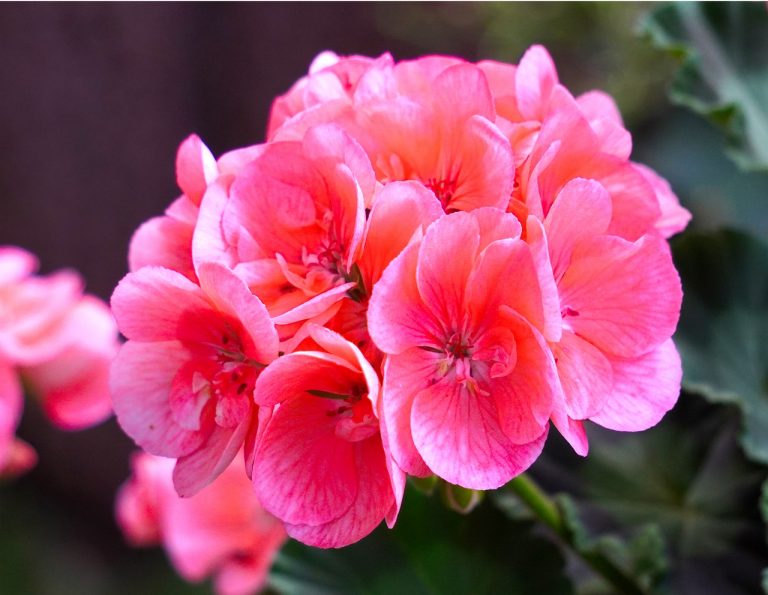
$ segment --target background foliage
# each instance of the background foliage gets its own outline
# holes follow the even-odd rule
[[[0,240],[37,251],[46,271],[69,265],[82,270],[92,290],[106,298],[124,272],[128,238],[141,221],[160,212],[175,195],[173,171],[175,145],[196,130],[216,153],[262,140],[270,100],[302,75],[315,53],[324,49],[373,55],[389,50],[399,59],[436,52],[516,62],[530,43],[544,43],[553,54],[563,82],[576,93],[598,87],[614,95],[634,136],[634,157],[667,177],[694,218],[690,229],[672,244],[685,289],[683,314],[676,339],[684,359],[685,391],[677,408],[658,427],[641,434],[617,434],[590,427],[591,453],[582,460],[554,435],[531,474],[558,499],[574,541],[586,550],[602,551],[651,593],[741,594],[758,592],[768,553],[760,510],[761,485],[768,475],[768,61],[768,14],[763,3],[649,5],[629,3],[491,3],[248,5],[0,6],[0,75],[5,83],[0,98]],[[426,496],[411,486],[396,530],[380,529],[366,541],[341,551],[315,551],[293,542],[283,549],[273,572],[272,590],[293,593],[611,593],[578,558],[532,521],[512,494],[500,489],[466,517],[445,508],[438,491]],[[209,586],[186,585],[172,572],[160,550],[133,550],[124,545],[112,519],[112,498],[128,472],[129,443],[113,422],[82,434],[63,435],[48,428],[33,407],[27,408],[19,435],[35,444],[42,460],[36,471],[14,483],[0,486],[0,592],[46,595],[209,592]],[[768,497],[763,498],[763,514],[768,518]]]

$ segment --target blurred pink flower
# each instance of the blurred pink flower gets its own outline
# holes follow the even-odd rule
[[[280,523],[263,509],[254,495],[251,483],[237,464],[230,464],[215,481],[190,498],[181,498],[175,492],[172,479],[173,460],[138,452],[132,459],[133,476],[122,486],[116,501],[117,520],[127,540],[134,546],[146,546],[162,543],[173,565],[184,579],[195,583],[213,575],[215,593],[222,595],[250,595],[265,587],[268,572],[275,555],[286,539],[285,531]]]
[[[257,411],[252,401],[253,386],[260,371],[277,356],[278,337],[265,307],[230,270],[210,262],[197,270],[200,287],[179,273],[159,267],[145,267],[126,276],[115,289],[111,303],[121,331],[127,338],[112,366],[110,379],[114,406],[118,421],[127,434],[150,453],[179,459],[174,474],[174,483],[181,496],[190,496],[206,485],[226,468],[255,427]]]
[[[17,474],[34,465],[36,458],[30,447],[13,437],[23,406],[22,380],[32,396],[39,400],[50,420],[60,428],[71,430],[80,429],[104,420],[112,412],[107,380],[109,366],[118,348],[117,329],[108,307],[99,299],[82,293],[82,279],[73,271],[62,271],[45,277],[34,275],[38,263],[33,255],[18,247],[0,247],[0,473]]]

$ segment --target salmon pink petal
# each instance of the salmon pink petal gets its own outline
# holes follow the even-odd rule
[[[647,354],[632,360],[624,360],[612,358],[614,384],[611,396],[597,414],[592,416],[591,420],[606,428],[622,431],[641,431],[653,426],[676,404],[679,395],[682,372],[680,357],[671,339],[669,339]]]
[[[419,244],[412,244],[390,263],[379,281],[374,287],[368,311],[368,329],[372,339],[379,348],[388,353],[399,353],[415,346],[432,344],[441,331],[440,324],[433,314],[423,304],[416,282],[417,263],[419,256]]]
[[[527,50],[521,59],[516,72],[516,93],[519,110],[524,119],[543,121],[546,113],[545,109],[548,103],[549,97],[553,89],[558,83],[558,78],[554,62],[545,48],[539,45],[534,45]]]
[[[444,121],[462,121],[477,115],[492,121],[495,117],[495,112],[493,100],[484,72],[476,66],[468,63],[461,63],[447,67],[432,82],[431,88],[433,95],[435,108],[440,119]]]
[[[319,294],[308,300],[301,303],[285,312],[275,316],[273,320],[275,324],[282,325],[290,324],[311,319],[324,313],[332,306],[347,296],[347,292],[354,288],[356,283],[350,282],[332,288]]]
[[[389,475],[391,491],[394,495],[394,501],[384,517],[388,528],[393,528],[397,519],[402,503],[406,482],[406,474],[395,461],[392,455],[389,441],[389,437],[384,423],[380,422],[379,428],[384,452],[387,471]],[[381,412],[381,399],[377,402],[378,407],[374,410],[377,416],[381,420],[383,416]]]
[[[202,362],[198,360],[192,360],[184,363],[176,373],[172,382],[168,397],[169,407],[177,424],[188,431],[201,431],[203,410],[211,398],[210,386],[206,378],[210,377],[219,369],[215,362]]]
[[[633,241],[652,230],[660,215],[660,209],[655,197],[653,189],[640,172],[635,169],[631,163],[613,159],[606,156],[592,170],[589,177],[595,177],[611,195],[612,205],[612,218],[608,233],[620,236]]]
[[[394,498],[385,461],[384,451],[378,438],[371,438],[361,442],[355,453],[355,460],[358,471],[357,497],[351,507],[343,516],[326,524],[315,526],[308,524],[287,524],[286,529],[289,535],[308,545],[324,548],[335,548],[347,546],[365,537],[379,525],[387,512],[393,506]]]
[[[408,244],[417,232],[423,232],[433,221],[445,215],[436,196],[420,183],[414,181],[390,182],[376,196],[368,220],[361,257],[357,261],[369,292],[380,278],[384,269]]]
[[[200,204],[208,184],[214,180],[218,174],[216,161],[210,151],[198,136],[193,134],[183,141],[178,150],[176,161],[176,173],[177,183],[182,192],[196,204]]]
[[[225,428],[215,425],[201,446],[193,452],[179,457],[173,471],[173,484],[178,495],[184,498],[193,496],[217,478],[230,464],[242,446],[252,420],[251,415],[245,415],[238,426]]]
[[[342,164],[348,168],[351,173],[351,177],[360,187],[363,196],[370,200],[374,192],[376,181],[375,175],[369,159],[365,152],[358,142],[337,125],[327,124],[311,128],[304,137],[303,144],[307,156],[320,164],[331,163]],[[365,208],[370,208],[371,204],[365,204]]]
[[[458,212],[435,221],[429,228],[420,246],[416,275],[416,282],[423,301],[439,320],[456,321],[461,319],[464,313],[464,301],[467,282],[475,262],[479,245],[479,227],[476,219],[468,213]]]
[[[378,375],[358,347],[336,332],[322,326],[311,324],[309,328],[309,334],[318,345],[328,352],[342,358],[362,375],[366,382],[369,398],[374,406],[374,414],[376,410],[376,404],[380,387]]]
[[[309,386],[314,390],[318,390],[336,394],[348,394],[350,387],[354,384],[360,373],[356,366],[339,356],[320,352],[294,352],[278,358],[261,373],[255,384],[254,397],[257,404],[264,406],[272,406],[294,396],[303,394]]]
[[[205,262],[216,262],[226,265],[231,264],[236,246],[232,246],[224,233],[223,226],[224,210],[228,203],[228,192],[226,186],[219,180],[210,186],[204,196],[201,203],[197,221],[194,227],[191,246],[192,258],[195,269]]]
[[[634,168],[639,170],[652,187],[655,193],[661,213],[660,217],[656,222],[655,227],[666,239],[685,229],[691,218],[691,213],[680,205],[679,200],[672,190],[668,182],[647,166],[637,163],[633,163]]]
[[[611,364],[602,352],[587,341],[568,331],[564,331],[560,342],[552,346],[565,398],[566,412],[569,417],[578,420],[588,419],[601,410],[605,402],[612,397],[613,379]]]
[[[339,518],[349,510],[358,496],[358,481],[353,444],[334,435],[336,420],[327,414],[338,406],[332,400],[311,396],[300,396],[284,401],[274,413],[259,445],[254,462],[253,479],[259,500],[266,509],[288,524],[322,525]]]
[[[549,253],[548,240],[542,223],[534,216],[528,216],[526,223],[526,241],[530,247],[531,256],[533,259],[539,286],[541,290],[541,303],[544,320],[541,332],[546,340],[555,342],[560,340],[562,332],[562,320],[559,295],[553,271]]]
[[[25,250],[12,246],[0,246],[0,286],[22,280],[34,272],[38,267],[38,262],[34,255]]]
[[[79,429],[101,422],[111,414],[112,410],[108,381],[110,364],[118,349],[116,325],[109,310],[103,302],[91,296],[85,296],[69,315],[66,324],[74,328],[73,333],[87,331],[85,335],[81,334],[58,356],[41,364],[23,369],[23,375],[34,391],[42,398],[44,410],[53,423],[64,429]]]
[[[502,431],[498,420],[495,403],[484,395],[472,394],[454,382],[439,382],[419,392],[415,397],[411,414],[411,423],[414,442],[418,451],[431,470],[447,481],[471,489],[496,489],[526,469],[540,455],[546,436],[546,427],[532,443],[520,445],[513,444]]]
[[[583,421],[570,418],[566,413],[564,403],[563,406],[558,408],[553,412],[552,421],[556,428],[579,456],[587,456],[589,448],[588,438],[584,426]]]
[[[544,340],[538,332],[516,312],[507,306],[502,306],[500,324],[512,332],[515,338],[516,360],[514,369],[504,376],[490,379],[488,390],[496,403],[499,427],[512,443],[521,444],[529,442],[541,435],[545,428],[552,412],[556,395],[557,379],[554,361]]]
[[[598,140],[600,149],[605,155],[612,155],[622,160],[628,159],[632,150],[632,141],[631,134],[622,125],[608,118],[602,117],[590,121],[590,125]]]
[[[555,279],[559,280],[569,265],[572,251],[580,242],[605,233],[611,221],[611,198],[607,191],[596,181],[577,178],[566,184],[558,194],[545,220],[545,230]]]
[[[393,459],[402,470],[411,475],[422,477],[431,473],[415,446],[412,436],[411,419],[411,410],[415,395],[428,386],[438,363],[439,354],[417,348],[413,348],[399,355],[391,355],[386,358],[384,366],[384,379],[381,403],[381,425],[385,428],[381,433],[386,436]]]
[[[16,372],[9,363],[0,361],[0,471],[4,468],[13,446],[16,428],[20,418],[23,405],[23,397],[22,388]]]
[[[480,241],[478,247],[478,253],[483,251],[488,245],[497,240],[508,239],[516,239],[521,237],[522,229],[521,225],[517,218],[512,214],[498,211],[499,209],[488,207],[484,207],[473,210],[472,215],[478,225],[480,237]]]
[[[129,339],[141,341],[169,341],[178,339],[197,340],[206,340],[212,335],[211,322],[206,320],[206,313],[211,310],[211,306],[198,286],[178,272],[158,267],[145,267],[124,277],[113,292],[111,303],[112,310],[122,334]],[[195,319],[195,325],[188,324]]]
[[[265,306],[232,271],[221,265],[214,263],[203,263],[198,270],[201,287],[219,311],[239,320],[254,344],[246,347],[247,355],[262,364],[270,363],[277,355],[278,337],[274,325]]]
[[[582,244],[574,251],[571,265],[559,285],[563,309],[566,313],[565,322],[578,334],[603,352],[621,357],[637,357],[656,347],[674,332],[679,316],[682,295],[679,277],[674,267],[668,245],[662,238],[649,235],[634,243],[612,236],[600,236]]]
[[[151,219],[142,224],[136,231],[131,239],[128,258],[130,271],[135,271],[145,266],[159,266],[177,271],[193,281],[196,279],[192,262],[192,240],[194,225],[166,216],[159,216]]]
[[[130,341],[122,346],[112,365],[110,376],[110,388],[115,412],[120,426],[140,446],[152,454],[175,458],[190,453],[199,447],[204,439],[203,433],[185,430],[176,423],[168,402],[168,394],[177,371],[189,359],[189,352],[178,342],[139,343]]]
[[[544,324],[544,315],[542,305],[542,297],[537,274],[529,246],[520,239],[496,240],[482,252],[475,267],[466,283],[468,290],[466,300],[467,307],[478,328],[487,328],[497,320],[498,309],[502,304],[516,311],[538,328],[542,328]]]
[[[619,125],[623,125],[623,120],[619,110],[615,102],[611,96],[601,91],[593,90],[582,94],[576,98],[577,103],[583,114],[590,122],[602,118],[607,119]]]
[[[443,180],[456,180],[456,188],[451,198],[445,200],[446,210],[461,210],[468,211],[481,207],[506,208],[514,184],[514,159],[509,141],[489,119],[476,115],[471,117],[463,124],[456,142],[458,147],[449,149],[441,158],[442,162]]]

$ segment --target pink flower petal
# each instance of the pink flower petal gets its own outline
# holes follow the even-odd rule
[[[450,321],[459,321],[464,314],[465,292],[469,276],[475,263],[479,242],[479,228],[476,219],[467,213],[458,212],[435,221],[427,231],[420,247],[416,272],[416,281],[419,293],[423,301],[439,320]]]
[[[516,312],[509,307],[503,306],[500,311],[502,319],[497,324],[511,330],[514,336],[516,347],[516,359],[514,368],[506,375],[490,379],[488,389],[497,409],[498,423],[501,430],[512,443],[523,444],[530,442],[539,437],[545,429],[553,408],[556,396],[557,377],[553,358],[540,334]]]
[[[41,397],[44,410],[53,423],[64,429],[80,429],[101,422],[111,414],[112,406],[109,390],[109,367],[118,349],[116,325],[107,306],[96,298],[86,295],[69,315],[66,324],[72,327],[72,333],[75,340],[54,358],[38,365],[24,368],[23,375],[34,391]]]
[[[198,136],[193,134],[183,141],[179,147],[176,159],[176,176],[178,186],[195,204],[199,205],[208,184],[213,181],[218,174],[216,161],[211,153]]]
[[[552,346],[565,398],[566,412],[569,417],[578,420],[586,419],[596,414],[611,397],[613,385],[613,375],[610,362],[599,349],[571,332],[564,331],[560,342]]]
[[[23,405],[23,391],[16,372],[10,364],[0,360],[0,470],[4,466],[11,453],[14,441],[16,428],[20,419]]]
[[[361,256],[357,262],[363,275],[366,287],[370,292],[388,264],[407,246],[414,236],[424,232],[431,222],[445,215],[436,197],[420,183],[413,181],[388,183],[376,196],[369,217]]]
[[[27,251],[13,246],[0,246],[0,286],[19,281],[33,273],[38,267],[38,262],[34,255]]]
[[[431,344],[441,331],[440,324],[433,314],[424,305],[416,283],[416,273],[420,244],[412,244],[391,262],[374,288],[368,311],[368,329],[371,337],[379,349],[389,353],[398,353],[415,346]]]
[[[415,348],[398,355],[391,355],[386,358],[384,365],[384,379],[381,402],[381,425],[385,427],[381,433],[387,436],[387,440],[393,459],[402,470],[411,475],[422,477],[431,473],[418,451],[413,441],[411,423],[411,412],[414,396],[428,386],[436,368],[439,354]]]
[[[159,216],[151,219],[142,224],[133,235],[130,243],[128,260],[130,270],[135,271],[145,266],[159,266],[179,272],[192,281],[196,280],[194,269],[192,263],[192,238],[194,226],[168,216]]]
[[[219,324],[209,303],[198,286],[178,272],[158,267],[146,267],[127,275],[120,282],[112,295],[111,306],[121,332],[129,339],[144,341],[170,341],[175,340],[206,341],[219,334],[212,329]],[[188,324],[194,320],[196,324]]]
[[[173,482],[176,492],[183,498],[193,496],[217,478],[230,464],[242,446],[252,421],[251,415],[246,415],[242,420],[240,424],[233,428],[224,428],[216,425],[199,448],[192,452],[179,457],[173,472]]]
[[[657,424],[662,418],[676,403],[679,395],[682,372],[680,357],[671,338],[649,353],[633,360],[612,359],[614,383],[611,396],[597,414],[592,416],[591,420],[607,428],[622,431],[637,431],[644,430]]]
[[[564,319],[575,332],[604,352],[622,357],[637,357],[656,347],[673,334],[679,317],[682,295],[679,277],[674,267],[667,243],[661,238],[649,235],[634,243],[612,236],[600,236],[582,244],[574,252],[571,265],[559,285],[563,310],[569,313]]]
[[[549,253],[548,239],[542,224],[535,216],[528,216],[526,223],[526,241],[530,247],[531,256],[533,259],[539,286],[541,290],[541,302],[544,320],[541,331],[545,339],[555,342],[559,341],[562,333],[562,319],[560,305],[560,299],[553,271]]]
[[[177,371],[189,358],[189,352],[178,342],[139,343],[129,340],[120,350],[112,365],[110,376],[110,385],[115,413],[122,429],[144,449],[153,454],[175,458],[192,452],[201,445],[205,437],[201,432],[193,432],[185,430],[175,422],[168,401],[171,385]]]
[[[335,548],[347,546],[365,537],[379,525],[387,512],[393,506],[394,498],[385,462],[385,457],[379,437],[372,437],[355,445],[355,461],[358,471],[357,497],[349,510],[340,518],[319,526],[290,524],[285,526],[288,534],[308,545],[324,548]]]
[[[544,119],[545,111],[552,90],[558,83],[558,78],[554,63],[546,49],[538,44],[529,48],[521,59],[516,72],[516,91],[517,101],[521,115],[526,119],[540,121]]]
[[[537,274],[529,246],[519,238],[494,241],[481,254],[473,271],[465,283],[467,287],[466,305],[472,319],[478,328],[486,328],[496,320],[499,306],[504,305],[516,311],[537,328],[544,328],[544,315],[542,307],[542,297]]]
[[[528,444],[515,445],[505,436],[500,427],[494,402],[482,395],[473,395],[454,382],[440,382],[416,394],[411,415],[411,426],[416,447],[430,469],[448,482],[472,489],[495,489],[525,470],[540,455],[546,436],[546,427],[537,439]]]
[[[358,496],[358,473],[356,467],[353,443],[335,437],[336,420],[327,413],[336,409],[337,404],[328,399],[312,396],[298,396],[283,402],[274,413],[261,439],[254,462],[253,479],[257,494],[264,507],[287,524],[320,525],[337,519],[348,511]]]
[[[569,265],[573,249],[581,242],[605,233],[611,220],[611,198],[607,191],[596,181],[577,178],[566,184],[558,194],[545,220],[545,230],[555,279],[559,280]]]
[[[270,363],[277,355],[278,345],[278,336],[271,318],[264,305],[232,271],[221,265],[214,263],[203,263],[198,270],[201,287],[219,311],[239,320],[252,341],[252,345],[245,346],[246,354],[262,364]]]

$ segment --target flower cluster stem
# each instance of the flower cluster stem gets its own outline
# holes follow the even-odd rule
[[[507,487],[518,496],[538,519],[553,531],[565,545],[566,545],[590,567],[620,593],[628,595],[646,595],[647,591],[639,586],[634,579],[601,552],[578,543],[568,526],[561,510],[553,499],[543,491],[541,487],[527,474],[521,474],[508,483]]]

